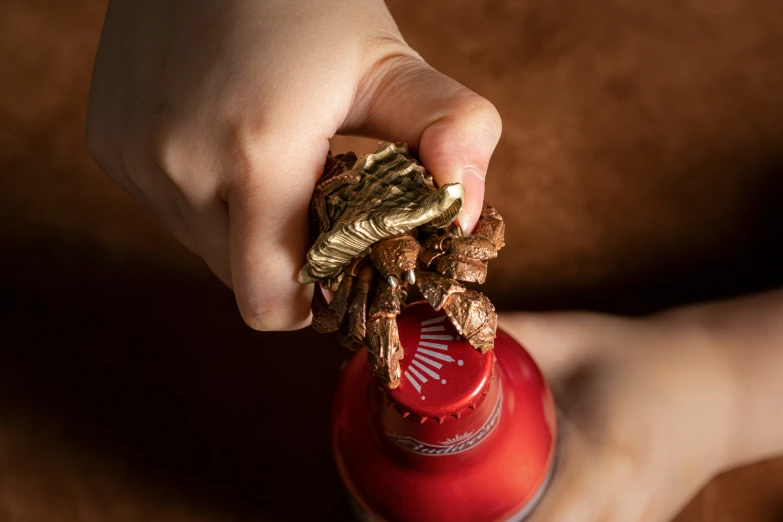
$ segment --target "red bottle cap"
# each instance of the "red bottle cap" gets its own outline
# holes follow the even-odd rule
[[[476,408],[487,393],[492,375],[494,356],[492,352],[481,354],[466,340],[460,336],[443,311],[435,311],[426,301],[409,305],[398,318],[399,334],[405,357],[401,360],[401,385],[393,390],[386,390],[390,399],[404,416],[412,415],[421,420],[432,418],[440,420],[450,416],[458,417],[466,410]]]

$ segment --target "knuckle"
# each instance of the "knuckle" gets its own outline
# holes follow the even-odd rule
[[[187,152],[187,147],[183,141],[182,134],[169,127],[156,127],[151,130],[149,140],[149,153],[152,160],[159,169],[168,175],[179,172],[186,171],[189,166],[189,160]]]
[[[464,87],[460,87],[459,91],[452,96],[445,115],[430,126],[425,132],[430,146],[440,154],[447,153],[457,148],[454,144],[460,144],[460,148],[469,150],[492,151],[499,141],[502,129],[502,123],[498,112],[494,105],[485,98]]]
[[[266,190],[264,183],[272,180],[274,176],[264,176],[258,175],[269,168],[268,163],[269,159],[265,153],[268,149],[280,148],[278,144],[270,143],[272,139],[268,132],[260,127],[266,127],[251,121],[242,121],[234,124],[227,129],[221,154],[222,169],[224,176],[223,182],[220,188],[221,198],[228,201],[232,194],[245,194],[250,191],[262,193]]]
[[[480,129],[491,135],[499,137],[502,130],[502,123],[500,115],[496,107],[487,99],[469,90],[460,101],[456,112],[458,116],[467,125],[474,129]]]
[[[246,199],[251,196],[287,193],[294,192],[311,194],[317,178],[323,170],[323,163],[328,151],[329,144],[328,140],[313,139],[309,136],[295,136],[288,130],[274,129],[272,124],[260,124],[257,120],[238,123],[228,130],[224,146],[221,151],[223,178],[219,189],[222,200],[229,201],[238,197]],[[271,200],[264,195],[263,199],[267,204]]]
[[[255,125],[250,122],[236,123],[229,132],[227,154],[227,171],[232,178],[246,178],[261,168],[261,150],[264,144],[270,139]]]
[[[177,193],[183,195],[190,206],[199,207],[213,200],[221,176],[213,163],[216,158],[210,143],[205,143],[189,131],[177,125],[163,125],[152,129],[149,133],[148,141],[145,147],[148,167],[169,181]]]

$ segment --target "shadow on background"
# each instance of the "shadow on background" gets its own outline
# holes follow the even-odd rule
[[[230,292],[212,279],[199,280],[152,265],[149,259],[129,257],[122,262],[111,261],[96,243],[39,238],[10,242],[4,237],[6,252],[0,265],[2,351],[0,355],[0,406],[7,450],[24,443],[37,448],[53,445],[67,462],[76,457],[74,474],[89,482],[84,466],[122,470],[125,479],[160,498],[163,508],[180,496],[197,511],[206,510],[238,518],[286,520],[321,519],[331,513],[337,520],[345,516],[338,480],[333,476],[327,431],[331,391],[346,352],[308,330],[294,333],[254,333],[241,322]],[[48,462],[31,463],[37,482],[73,478],[48,476]],[[85,490],[78,502],[94,502]]]

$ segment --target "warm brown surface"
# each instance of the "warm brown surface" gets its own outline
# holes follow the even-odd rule
[[[322,348],[312,333],[261,335],[244,328],[227,291],[144,212],[102,176],[85,151],[82,130],[89,75],[105,4],[97,0],[0,2],[0,329],[0,521],[22,522],[307,520],[344,519],[346,514],[326,443],[328,394],[344,352]],[[492,168],[489,196],[509,221],[508,247],[491,268],[489,295],[504,306],[581,306],[631,312],[783,283],[780,231],[783,217],[783,5],[778,0],[542,2],[503,0],[418,2],[415,13],[399,0],[390,3],[404,33],[428,60],[493,100],[504,117],[505,133]],[[737,471],[710,484],[677,522],[780,522],[783,518],[783,459]],[[506,276],[513,284],[502,289],[497,283]]]

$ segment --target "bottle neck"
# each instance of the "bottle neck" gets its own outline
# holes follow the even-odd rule
[[[434,377],[411,361],[429,362],[416,355],[435,356],[417,350],[417,345],[436,350],[441,348],[408,342],[404,345],[406,366],[403,371],[416,367],[427,378],[426,382],[414,373],[418,387],[407,378],[394,390],[378,389],[378,382],[369,367],[365,350],[360,351],[348,366],[337,388],[332,424],[332,442],[338,468],[347,488],[368,512],[386,520],[515,520],[533,506],[546,486],[554,464],[557,433],[555,406],[543,376],[527,352],[502,331],[498,331],[494,350],[474,359],[468,346],[463,350],[451,340],[425,338],[417,332],[414,341],[449,343],[442,353],[455,360],[451,363],[442,358],[433,359],[444,363],[440,368],[431,366],[439,378]],[[434,331],[428,321],[424,335],[455,335],[447,329]],[[418,442],[422,445],[400,444],[400,436]],[[431,318],[418,318],[420,324]],[[437,446],[436,451],[423,450]],[[465,410],[472,403],[476,408]]]
[[[377,399],[373,406],[372,416],[376,439],[399,460],[405,462],[410,466],[423,469],[441,469],[450,468],[456,463],[463,465],[478,458],[490,448],[491,444],[487,444],[500,423],[503,399],[501,376],[495,373],[486,385],[485,389],[473,403],[459,412],[442,418],[423,418],[414,414],[407,414],[382,390],[376,395]]]

